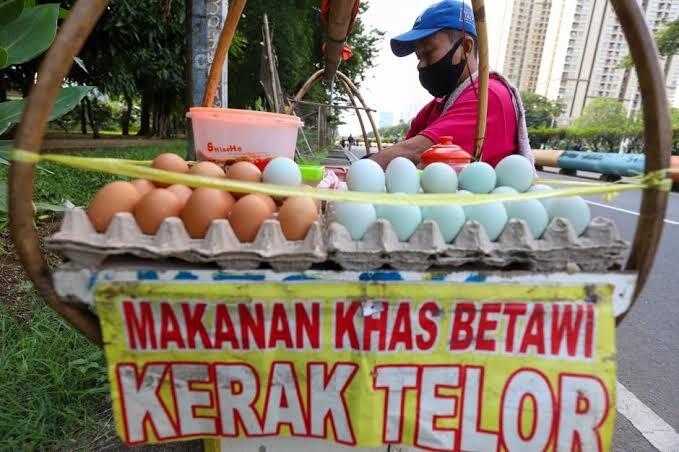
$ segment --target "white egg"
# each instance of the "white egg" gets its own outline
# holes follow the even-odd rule
[[[497,176],[497,184],[503,186],[510,186],[514,188],[519,192],[524,192],[529,189],[535,176],[535,171],[533,166],[529,160],[520,155],[510,155],[499,162],[495,169]]]
[[[538,184],[531,186],[528,191],[529,192],[546,191],[553,191],[555,190],[551,187],[546,185],[541,184]],[[547,198],[543,199],[538,200],[548,211],[551,204],[555,198]]]
[[[455,239],[466,222],[464,210],[461,206],[453,204],[441,205],[430,206],[423,210],[423,221],[430,220],[436,222],[446,243],[450,243]]]
[[[482,194],[488,194],[496,187],[496,174],[493,168],[489,164],[482,162],[475,162],[464,168],[464,170],[460,173],[459,180],[459,184],[462,189],[467,190],[473,193]]]
[[[279,157],[271,160],[266,166],[262,175],[263,182],[271,184],[290,186],[299,186],[302,182],[302,176],[298,165],[292,160],[287,158]]]
[[[415,194],[419,192],[420,188],[420,175],[415,165],[408,159],[401,157],[397,157],[390,162],[386,170],[386,187],[388,192],[393,193],[400,193]]]
[[[405,242],[409,240],[422,222],[422,215],[421,210],[418,206],[408,205],[382,205],[379,210],[380,214],[378,218],[382,218],[390,222],[400,241]]]
[[[356,241],[362,239],[370,227],[376,222],[377,218],[375,208],[370,204],[344,202],[340,203],[339,202],[334,204],[337,221],[346,227],[352,239]]]
[[[588,204],[580,197],[570,197],[566,198],[554,198],[548,210],[550,220],[559,217],[566,219],[572,224],[578,236],[582,235],[587,228],[591,220],[591,213]]]
[[[546,229],[549,223],[549,216],[543,205],[538,200],[526,200],[524,201],[515,201],[505,203],[506,210],[509,218],[520,219],[524,220],[528,225],[534,238],[539,239]]]
[[[366,159],[355,161],[348,170],[346,180],[348,188],[352,191],[363,192],[380,193],[385,191],[385,173],[379,164],[372,160]]]
[[[464,210],[467,221],[476,221],[483,226],[490,240],[495,241],[501,234],[507,224],[508,218],[506,210],[502,202],[492,202],[478,205],[465,206]]]
[[[455,193],[458,188],[458,179],[457,174],[451,166],[441,162],[436,162],[427,166],[423,172],[421,184],[424,192],[429,193]]]

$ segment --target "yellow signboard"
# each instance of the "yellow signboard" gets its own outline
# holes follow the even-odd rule
[[[116,425],[120,435],[129,445],[197,438],[236,438],[278,436],[318,438],[348,445],[375,447],[385,444],[403,444],[433,450],[608,450],[611,444],[615,420],[615,332],[611,285],[544,286],[527,284],[414,283],[374,284],[355,282],[273,282],[205,284],[149,284],[137,282],[99,285],[96,290],[97,310],[103,326]]]

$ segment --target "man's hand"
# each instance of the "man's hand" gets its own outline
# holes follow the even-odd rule
[[[427,137],[421,135],[417,135],[411,139],[401,142],[380,151],[369,158],[376,162],[384,169],[387,167],[392,160],[398,157],[403,157],[408,159],[417,165],[420,160],[420,155],[435,144]]]

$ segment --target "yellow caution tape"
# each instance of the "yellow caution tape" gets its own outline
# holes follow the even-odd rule
[[[575,186],[571,188],[515,194],[482,194],[469,195],[451,194],[396,194],[343,191],[303,187],[292,187],[260,183],[255,183],[226,179],[220,179],[170,172],[149,167],[148,162],[124,160],[109,158],[95,158],[53,154],[40,154],[16,149],[11,152],[12,161],[34,164],[43,161],[47,161],[85,170],[108,173],[133,178],[140,178],[167,184],[181,184],[196,188],[201,187],[210,188],[239,193],[254,193],[280,197],[308,197],[321,200],[390,205],[406,204],[423,206],[449,204],[476,205],[492,202],[521,201],[522,200],[595,195],[608,195],[632,190],[651,189],[662,191],[671,191],[672,180],[667,178],[667,174],[677,169],[658,171],[634,178],[627,178],[617,183],[580,183],[566,184]],[[539,182],[554,183],[540,178]]]

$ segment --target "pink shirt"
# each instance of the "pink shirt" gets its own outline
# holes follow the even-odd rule
[[[424,107],[412,121],[406,139],[419,135],[423,135],[438,144],[442,136],[452,136],[455,143],[471,154],[473,150],[474,138],[476,127],[477,101],[474,90],[471,85],[462,93],[448,111],[442,114],[446,98],[436,98]],[[501,81],[490,76],[489,85],[489,92],[486,136],[481,160],[495,167],[504,157],[518,153],[517,120],[511,93]]]

